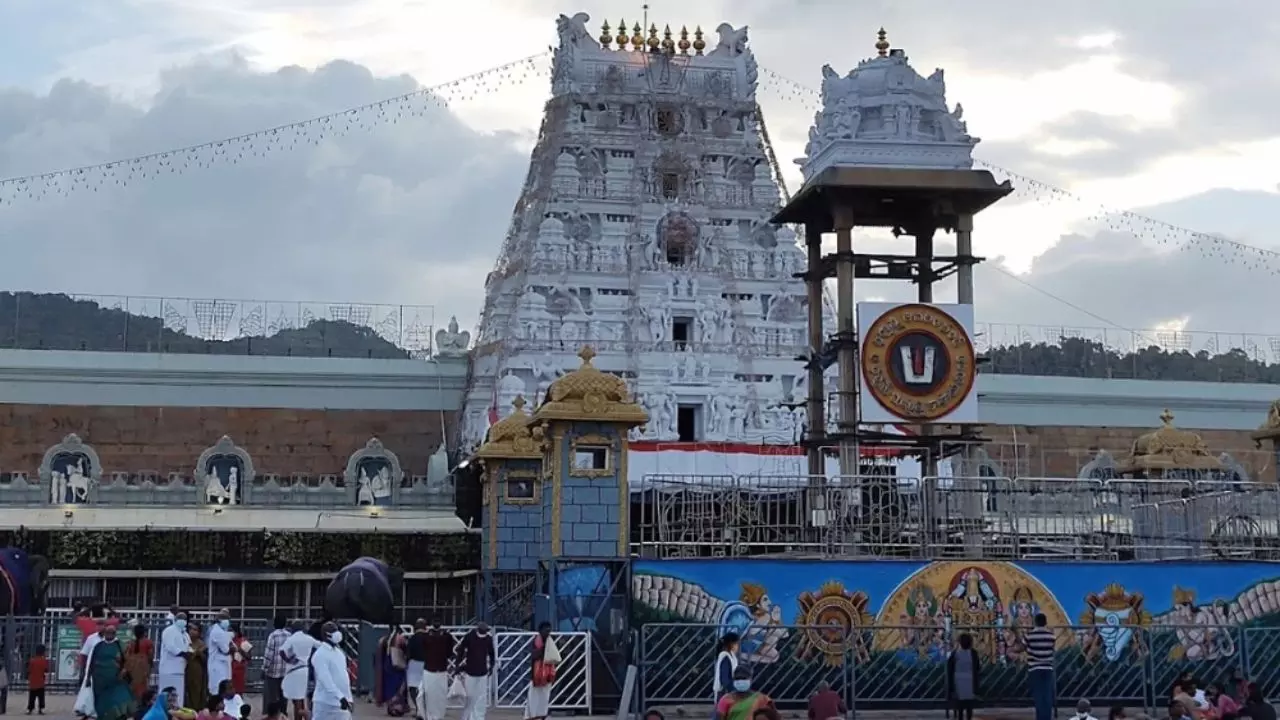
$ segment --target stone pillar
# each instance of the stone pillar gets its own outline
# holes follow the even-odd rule
[[[833,208],[835,230],[837,238],[837,332],[840,338],[838,362],[839,372],[839,423],[842,430],[851,431],[857,427],[857,377],[858,355],[855,340],[856,334],[852,232],[854,221],[852,210],[846,206]],[[840,471],[843,476],[854,476],[858,474],[859,460],[856,438],[845,435],[840,442]]]
[[[974,304],[974,267],[970,259],[973,253],[972,237],[973,223],[973,215],[961,215],[958,220],[956,230],[956,254],[960,257],[957,278],[958,303],[970,305]]]
[[[933,287],[934,275],[932,265],[932,260],[934,252],[934,227],[919,231],[915,238],[915,251],[917,278],[917,287],[918,301],[922,303],[933,303]]]
[[[805,237],[809,275],[806,279],[808,309],[808,339],[811,361],[807,376],[808,393],[806,406],[809,438],[816,441],[826,436],[825,392],[825,383],[821,357],[825,341],[825,334],[823,325],[822,233],[814,226],[806,226]],[[825,462],[819,443],[816,442],[807,449],[807,473],[811,478],[825,475]]]

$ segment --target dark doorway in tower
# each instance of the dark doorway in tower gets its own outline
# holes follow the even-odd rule
[[[677,430],[679,442],[694,442],[698,441],[698,406],[694,405],[679,405],[677,409]]]
[[[672,340],[677,351],[683,351],[687,349],[690,339],[692,323],[692,318],[682,317],[674,317],[672,320]]]

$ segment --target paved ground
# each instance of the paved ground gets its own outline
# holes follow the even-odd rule
[[[864,711],[855,714],[861,720],[943,720],[946,714],[941,711],[904,709],[885,711]],[[706,720],[710,713],[710,706],[685,705],[660,707],[668,719],[687,718],[695,720]],[[74,699],[70,694],[49,695],[46,717],[62,720],[71,718]],[[1028,709],[999,709],[977,712],[974,720],[1029,720],[1034,717],[1033,710]],[[2,717],[25,716],[26,691],[16,691],[9,696],[8,713],[0,713]],[[361,700],[357,705],[354,717],[363,720],[369,720],[386,718],[385,711]],[[488,714],[488,720],[520,720],[522,712],[516,709],[491,709]],[[780,715],[788,720],[806,720],[804,712],[783,711]],[[613,715],[576,716],[580,720],[613,720]],[[261,699],[255,695],[245,698],[257,711],[260,707]],[[1071,717],[1073,713],[1067,709],[1059,709],[1058,716],[1060,720]],[[450,709],[447,720],[460,720],[458,709]]]

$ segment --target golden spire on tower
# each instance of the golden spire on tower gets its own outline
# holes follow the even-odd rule
[[[658,30],[655,24],[651,24],[649,30],[649,36],[647,41],[648,49],[651,51],[656,51],[661,47],[661,42],[658,36]]]
[[[887,33],[883,27],[881,27],[877,35],[878,39],[875,46],[879,57],[887,57],[890,44],[887,40]]]
[[[701,56],[706,46],[706,43],[703,36],[703,32],[700,26],[696,26],[694,35],[695,39],[692,45],[696,55]]]
[[[661,45],[663,52],[667,54],[674,54],[675,50],[675,43],[672,31],[669,25],[665,25],[663,33],[663,39]]]
[[[643,50],[644,46],[644,37],[642,33],[642,29],[639,23],[634,23],[633,32],[630,42],[633,50]]]
[[[687,55],[691,44],[689,40],[689,32],[686,26],[682,26],[680,33],[680,38],[678,43],[678,47],[681,55]]]
[[[617,29],[617,35],[615,40],[618,46],[618,50],[626,50],[626,46],[629,39],[625,19],[621,19]]]
[[[603,49],[608,49],[613,40],[612,30],[609,23],[606,19],[603,23],[600,36],[599,41]]]

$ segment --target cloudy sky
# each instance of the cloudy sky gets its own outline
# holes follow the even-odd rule
[[[1113,214],[1124,209],[1265,249],[1279,249],[1280,75],[1280,4],[1246,0],[1084,0],[1063,4],[976,0],[960,4],[935,0],[700,0],[695,3],[652,3],[651,19],[663,25],[749,24],[753,49],[768,72],[760,95],[782,162],[799,155],[817,99],[774,76],[817,87],[824,62],[844,71],[873,52],[874,33],[882,24],[922,71],[945,67],[950,101],[962,102],[981,159],[1074,193],[1065,200],[1033,185],[979,219],[975,245],[991,262],[980,273],[980,322],[1120,328],[1173,327],[1280,335],[1273,308],[1280,304],[1280,260],[1187,235],[1164,230]],[[19,197],[0,207],[0,287],[77,293],[429,304],[472,325],[524,171],[548,80],[522,70],[491,79],[447,110],[415,102],[391,106],[392,123],[367,110],[338,124],[355,126],[339,137],[330,129],[273,143],[291,148],[143,178],[61,196]],[[408,0],[5,0],[0,3],[0,177],[22,176],[199,143],[324,114],[450,80],[543,51],[554,40],[554,16],[584,10],[599,20],[639,19],[639,4],[600,0],[586,7],[535,0],[476,0],[459,4]],[[866,297],[895,297],[894,287],[867,286]],[[200,166],[195,155],[175,162]]]

